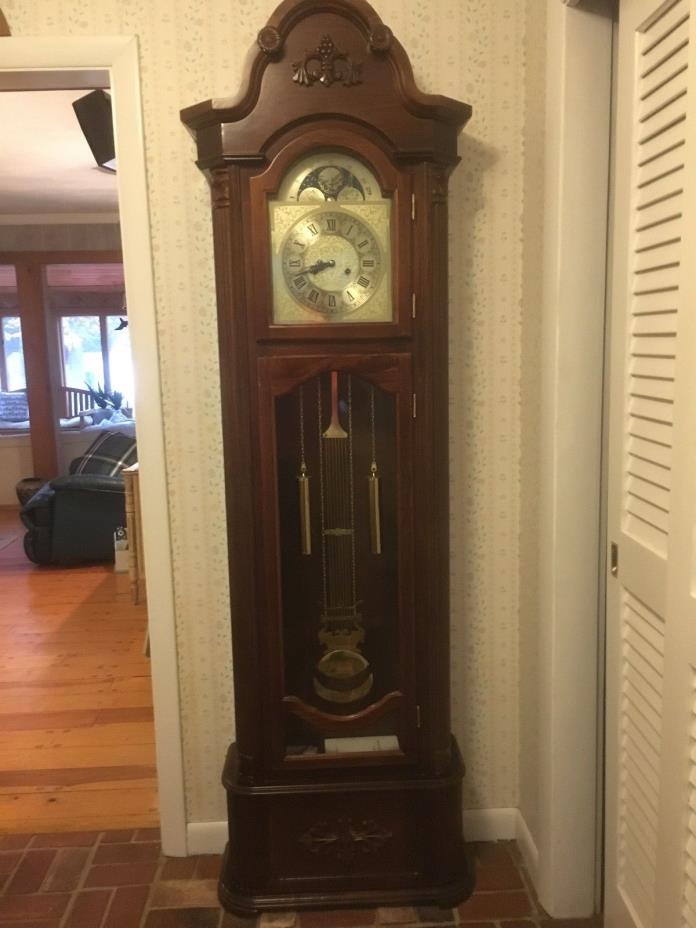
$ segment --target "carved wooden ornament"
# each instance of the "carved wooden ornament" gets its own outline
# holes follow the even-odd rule
[[[361,83],[362,63],[354,62],[349,55],[337,49],[330,35],[326,34],[322,39],[315,51],[306,53],[303,59],[293,64],[293,80],[303,86],[310,86],[316,83],[322,84],[326,87],[330,87],[334,82],[339,81],[346,87]]]

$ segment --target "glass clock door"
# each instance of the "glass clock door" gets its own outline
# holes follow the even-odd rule
[[[398,469],[399,430],[403,423],[398,394],[356,371],[335,368],[305,379],[275,399],[274,415],[276,458],[284,694],[284,748],[286,757],[403,752],[403,660],[407,645],[403,625],[403,592],[399,580],[406,552],[400,550],[399,510],[408,491],[407,475]]]

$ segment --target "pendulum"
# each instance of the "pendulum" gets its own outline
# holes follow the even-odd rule
[[[322,421],[321,378],[318,379],[319,461],[323,600],[320,621],[319,640],[325,649],[315,668],[313,684],[315,692],[322,700],[346,711],[365,697],[373,686],[372,668],[360,648],[366,637],[357,599],[353,462],[353,430],[352,381],[350,375],[346,377],[347,401],[347,431],[341,422],[338,393],[338,372],[333,370],[330,374],[331,411],[329,426],[324,430]]]

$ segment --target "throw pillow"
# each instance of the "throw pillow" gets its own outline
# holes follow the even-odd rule
[[[123,469],[132,465],[137,461],[137,447],[135,438],[120,433],[107,431],[98,437],[81,457],[74,459],[70,466],[70,474],[85,474],[109,476],[115,476]]]
[[[29,419],[29,413],[26,392],[22,391],[20,392],[0,392],[0,420],[4,420],[10,422],[22,422]]]

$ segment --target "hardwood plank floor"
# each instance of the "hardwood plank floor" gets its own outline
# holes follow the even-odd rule
[[[0,834],[155,827],[158,821],[154,736],[149,660],[142,653],[147,621],[145,605],[132,606],[127,575],[114,573],[110,564],[66,569],[37,567],[27,560],[22,549],[23,530],[16,510],[0,509],[0,545],[16,534],[16,539],[0,548]]]

